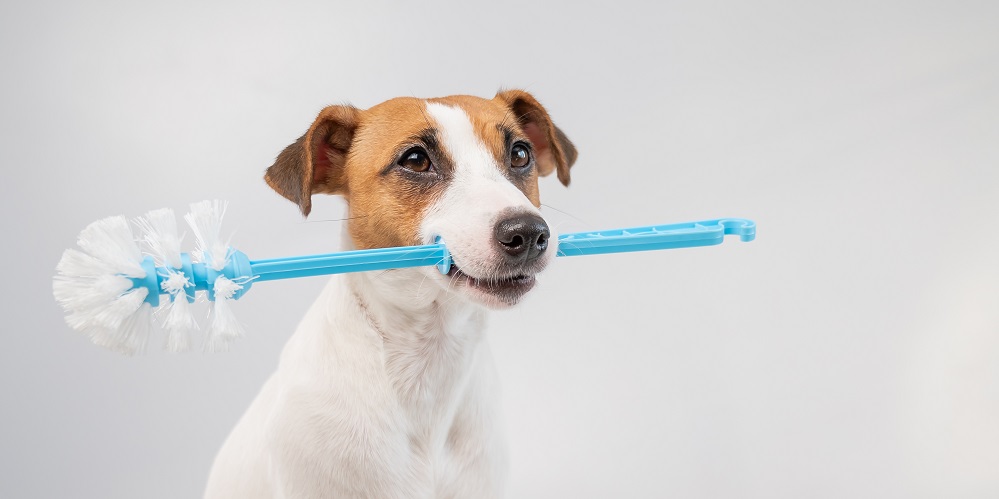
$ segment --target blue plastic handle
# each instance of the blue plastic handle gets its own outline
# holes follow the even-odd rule
[[[214,300],[213,291],[215,279],[222,275],[244,285],[234,298],[238,299],[249,289],[252,282],[367,271],[427,266],[437,266],[442,273],[447,273],[453,261],[444,243],[430,245],[359,250],[306,256],[250,260],[241,252],[232,249],[226,267],[221,271],[215,271],[201,263],[191,264],[188,254],[183,254],[183,272],[194,285],[187,293],[188,300],[193,301],[195,290],[207,290],[209,300]],[[748,219],[726,218],[675,224],[565,234],[558,237],[557,256],[561,257],[707,246],[721,244],[725,235],[737,235],[744,242],[755,240],[756,224]],[[153,266],[151,257],[142,263],[150,271],[145,278],[132,279],[135,287],[146,287],[149,291],[146,301],[155,307],[159,303],[162,281],[168,274],[167,269]]]

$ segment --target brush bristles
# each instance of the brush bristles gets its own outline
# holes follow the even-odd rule
[[[99,220],[91,224],[82,231],[78,240],[78,246],[94,258],[102,262],[116,272],[129,277],[143,277],[145,273],[141,266],[142,255],[136,243],[126,219],[120,215]]]
[[[72,274],[63,274],[56,277],[53,282],[53,292],[56,299],[65,309],[76,311],[97,308],[112,302],[132,287],[132,282],[126,278],[114,275],[104,275],[96,277],[85,276],[77,278],[71,278]]]
[[[105,305],[93,308],[88,315],[87,320],[104,327],[114,329],[119,329],[123,322],[131,316],[143,303],[148,293],[147,289],[140,288],[129,291],[119,296]]]
[[[217,271],[221,271],[226,264],[229,255],[228,242],[221,239],[221,223],[227,208],[227,203],[217,200],[190,204],[191,211],[184,217],[191,227],[197,240],[197,249],[195,253],[199,260]]]
[[[85,253],[74,249],[66,249],[56,267],[58,273],[62,275],[68,275],[92,278],[105,277],[116,272],[112,266]]]
[[[142,303],[134,313],[127,317],[116,330],[114,345],[104,345],[128,355],[144,353],[150,337],[152,329],[152,307],[148,304]]]
[[[148,253],[153,257],[157,265],[177,269],[181,267],[181,244],[182,236],[178,235],[176,220],[173,210],[165,208],[148,212],[145,216],[136,220],[136,224],[140,227],[143,233],[142,241],[147,249]]]
[[[175,296],[173,301],[169,306],[169,310],[163,323],[163,327],[167,332],[167,341],[166,346],[167,350],[174,353],[185,352],[191,349],[192,341],[191,336],[194,331],[198,329],[198,324],[194,317],[191,305],[187,300],[185,295]]]
[[[101,307],[85,310],[74,311],[65,318],[71,327],[88,335],[95,344],[126,354],[137,353],[147,340],[151,317],[141,312],[145,311],[151,312],[151,307],[143,302],[148,292],[144,289],[137,289],[124,294]],[[142,316],[142,321],[137,317]]]
[[[165,348],[173,353],[191,350],[192,334],[199,327],[186,293],[194,284],[180,269],[183,265],[180,235],[172,209],[153,210],[134,222],[143,234],[137,242],[125,217],[109,217],[92,223],[81,232],[78,241],[81,251],[70,249],[65,251],[57,266],[53,286],[54,297],[67,312],[66,321],[71,327],[87,335],[94,343],[125,354],[141,353],[146,349],[155,317],[166,331]],[[197,239],[199,261],[220,272],[227,264],[231,251],[219,233],[227,204],[218,200],[191,204],[191,212],[185,216]],[[243,285],[222,276],[214,282],[215,303],[211,313],[211,324],[203,342],[207,351],[226,351],[231,342],[245,333],[231,310],[231,303]],[[134,287],[132,279],[146,278],[142,253],[137,243],[141,242],[161,273],[159,281],[163,293],[160,310],[156,311],[145,301],[149,292],[145,287]]]
[[[212,312],[212,322],[206,340],[205,349],[211,352],[227,351],[231,343],[244,335],[244,330],[236,318],[231,308],[231,303],[236,292],[242,289],[241,285],[225,277],[219,277],[214,284],[215,302]]]

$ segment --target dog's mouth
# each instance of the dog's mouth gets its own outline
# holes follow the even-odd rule
[[[503,275],[480,277],[474,277],[462,271],[460,267],[452,263],[447,275],[454,284],[463,284],[475,290],[498,298],[504,302],[511,303],[515,302],[522,296],[533,288],[536,283],[536,274],[518,273],[510,275]]]

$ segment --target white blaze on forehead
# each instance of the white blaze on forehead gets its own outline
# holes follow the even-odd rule
[[[438,132],[444,147],[451,157],[456,176],[481,176],[498,180],[503,178],[497,167],[496,161],[474,129],[471,120],[463,109],[438,103],[427,103],[427,110],[430,115],[438,124]]]
[[[473,127],[472,121],[463,109],[437,103],[427,103],[427,112],[437,124],[437,131],[444,152],[450,157],[453,168],[453,176],[445,194],[460,209],[489,210],[494,216],[501,208],[522,207],[530,211],[536,211],[524,193],[514,186],[500,171],[504,166],[500,165]]]

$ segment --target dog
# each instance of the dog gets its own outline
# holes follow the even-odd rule
[[[347,200],[349,218],[345,225],[344,244],[351,249],[431,244],[441,238],[455,262],[446,274],[434,267],[335,275],[304,317],[281,354],[279,366],[228,437],[212,465],[205,498],[491,498],[503,495],[507,465],[495,366],[484,333],[486,310],[513,307],[535,286],[537,275],[556,257],[555,234],[540,212],[538,178],[553,173],[567,187],[578,151],[531,93],[506,89],[490,99],[462,95],[431,99],[395,98],[364,110],[345,105],[325,107],[303,136],[282,151],[264,178],[277,193],[296,203],[304,216],[310,214],[313,193],[341,195]]]

